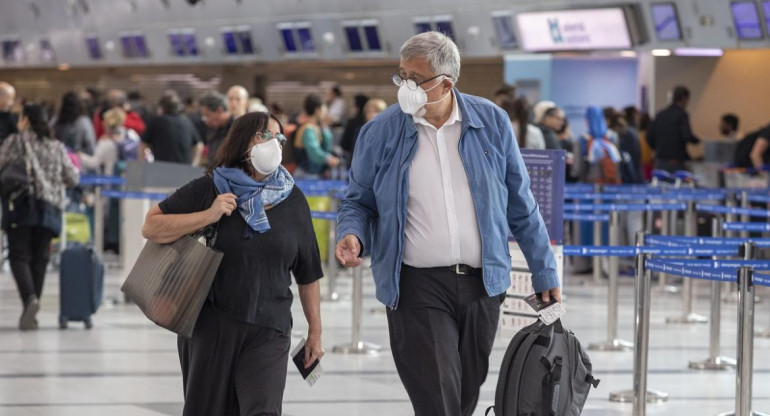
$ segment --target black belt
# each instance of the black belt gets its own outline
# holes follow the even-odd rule
[[[463,264],[458,264],[453,266],[449,266],[448,269],[452,272],[458,275],[465,275],[481,277],[483,273],[481,268],[474,268],[470,266]]]
[[[431,270],[445,272],[449,272],[453,273],[457,275],[465,275],[469,276],[480,277],[483,275],[482,268],[476,268],[469,266],[465,264],[458,264],[451,266],[434,267],[424,268],[416,268],[403,263],[403,267],[407,267],[418,270]]]

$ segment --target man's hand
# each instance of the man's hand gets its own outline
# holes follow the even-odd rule
[[[561,303],[561,291],[560,286],[556,288],[550,289],[549,291],[545,291],[541,294],[543,302],[548,303],[550,303],[550,300],[552,296],[557,302]]]
[[[310,367],[316,360],[320,360],[324,356],[325,352],[323,348],[320,335],[309,335],[305,345],[305,350],[304,365],[306,369]]]
[[[361,249],[361,245],[358,239],[355,235],[350,234],[344,237],[337,245],[335,251],[335,258],[345,267],[357,267],[361,265],[362,260],[359,256]]]

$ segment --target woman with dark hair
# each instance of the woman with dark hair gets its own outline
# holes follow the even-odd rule
[[[84,153],[90,155],[94,153],[96,141],[95,133],[93,125],[89,118],[85,113],[85,109],[81,99],[75,92],[67,92],[63,97],[58,116],[52,121],[53,133],[55,138],[62,142],[71,150],[77,153]]]
[[[286,143],[278,118],[266,113],[246,113],[236,120],[218,151],[213,170],[184,186],[148,212],[142,232],[145,238],[160,243],[169,243],[216,223],[217,234],[213,248],[225,254],[191,338],[178,338],[178,348],[182,369],[185,398],[184,415],[280,415],[290,343],[292,292],[290,288],[292,274],[298,284],[300,299],[309,327],[304,359],[306,368],[322,357],[319,280],[322,276],[320,255],[312,225],[308,203],[291,176],[281,165],[282,146]]]
[[[502,102],[502,107],[507,113],[511,121],[514,133],[520,148],[535,149],[545,149],[546,147],[544,138],[541,130],[534,125],[530,123],[530,116],[529,103],[525,97],[521,97],[512,101],[507,100]]]
[[[62,143],[52,139],[45,112],[40,105],[26,104],[18,123],[18,133],[9,137],[0,148],[0,172],[11,167],[11,161],[24,160],[31,169],[30,186],[22,186],[17,189],[2,189],[2,227],[8,236],[9,262],[24,309],[19,322],[19,328],[23,330],[37,329],[36,315],[39,310],[46,269],[48,264],[51,240],[62,232],[61,211],[66,205],[65,188],[76,186],[80,175],[72,164]]]

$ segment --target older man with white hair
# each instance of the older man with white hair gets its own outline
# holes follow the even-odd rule
[[[15,88],[9,83],[0,81],[0,144],[9,136],[17,131],[17,117],[11,111],[15,98]]]
[[[337,258],[346,267],[361,265],[360,256],[370,252],[377,297],[387,308],[391,346],[396,367],[417,415],[471,416],[478,402],[480,388],[488,373],[488,363],[499,319],[499,310],[510,282],[509,232],[513,232],[529,264],[534,288],[546,300],[561,298],[559,282],[546,228],[529,187],[529,179],[507,115],[489,100],[460,93],[455,87],[460,73],[460,54],[453,41],[441,33],[428,32],[410,38],[400,49],[400,70],[391,79],[399,87],[398,102],[362,127],[355,150],[349,189],[339,208]]]
[[[229,89],[226,96],[229,110],[235,119],[247,113],[249,105],[249,94],[245,87],[236,84]]]

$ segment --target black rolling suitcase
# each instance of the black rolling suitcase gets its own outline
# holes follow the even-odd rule
[[[102,300],[104,276],[104,266],[101,258],[92,248],[79,244],[72,244],[61,253],[60,276],[60,311],[59,320],[60,328],[66,329],[69,321],[81,321],[85,323],[85,327],[90,329],[92,325],[91,317],[97,310]]]

